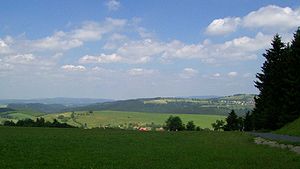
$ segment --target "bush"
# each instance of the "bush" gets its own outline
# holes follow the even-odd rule
[[[171,131],[180,131],[184,130],[184,126],[181,119],[179,118],[181,117],[175,116],[170,116],[167,120],[166,122],[165,129]]]

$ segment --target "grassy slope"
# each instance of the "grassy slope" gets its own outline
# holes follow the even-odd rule
[[[254,144],[252,138],[244,133],[234,132],[152,132],[97,130],[65,129],[43,128],[10,128],[0,127],[0,151],[2,155],[0,157],[0,164],[1,168],[19,169],[21,168],[42,169],[80,168],[85,169],[95,168],[110,169],[154,169],[158,168],[171,169],[184,169],[197,168],[214,169],[218,168],[231,169],[251,169],[255,168],[264,169],[289,169],[300,168],[300,156],[292,152],[276,148]]]
[[[117,126],[121,124],[129,123],[148,124],[154,123],[155,124],[164,124],[165,121],[171,114],[150,113],[134,112],[108,111],[96,111],[90,115],[84,112],[75,112],[76,117],[76,121],[83,124],[86,123],[88,127],[97,127],[110,124],[112,126]],[[218,119],[225,119],[225,116],[213,115],[205,115],[185,114],[174,114],[180,117],[186,125],[187,121],[193,120],[196,125],[205,128],[211,128],[211,123],[215,122],[217,118]],[[58,117],[59,115],[63,115],[66,117],[70,117],[72,113],[68,113],[58,114],[51,114],[44,116],[46,120],[51,120]],[[66,122],[73,125],[74,125],[72,118]]]
[[[282,128],[274,132],[274,133],[281,134],[292,135],[296,136],[300,136],[300,118],[299,118],[294,121],[286,125]]]

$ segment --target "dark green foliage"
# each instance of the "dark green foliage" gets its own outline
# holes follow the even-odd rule
[[[224,129],[225,122],[222,120],[216,120],[216,122],[214,123],[212,123],[212,128],[213,126],[214,131],[219,131]]]
[[[186,130],[190,131],[194,131],[196,127],[193,121],[188,121],[188,123],[186,125]]]
[[[165,129],[171,131],[180,131],[184,130],[184,125],[181,119],[179,118],[181,117],[175,116],[170,116],[167,120],[165,125]]]
[[[55,118],[54,120],[51,124],[51,122],[45,122],[45,119],[43,118],[37,118],[37,120],[35,121],[31,119],[18,120],[15,124],[13,121],[6,121],[2,124],[5,126],[10,126],[27,127],[48,127],[65,128],[74,128],[74,126],[69,125],[65,123],[62,123],[58,122]]]
[[[224,129],[226,131],[230,131],[239,130],[241,129],[240,126],[241,126],[240,122],[241,124],[241,119],[239,118],[238,117],[234,111],[233,109],[229,114],[227,118],[226,119],[226,126],[225,124]]]
[[[196,131],[202,131],[203,129],[199,126],[197,126],[196,129]]]
[[[14,109],[10,108],[0,108],[0,113],[12,111],[14,111]]]
[[[5,126],[15,126],[16,124],[12,121],[6,121],[2,124]]]
[[[272,47],[266,51],[263,55],[266,59],[266,60],[262,67],[262,72],[257,74],[257,80],[254,85],[259,89],[260,93],[255,99],[255,107],[251,116],[247,116],[253,120],[247,119],[247,131],[252,129],[259,130],[263,129],[272,130],[277,129],[294,120],[300,116],[300,29],[298,29],[294,35],[294,38],[291,44],[285,45],[281,40],[280,35],[275,36],[272,42]]]
[[[243,124],[244,122],[244,131],[251,131],[253,128],[253,122],[250,112],[247,112],[244,119]]]

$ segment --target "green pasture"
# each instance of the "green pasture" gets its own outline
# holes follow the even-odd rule
[[[194,121],[194,123],[202,128],[211,128],[211,123],[215,122],[218,119],[225,119],[225,116],[215,115],[208,115],[186,114],[172,114],[152,113],[134,112],[112,111],[94,111],[92,114],[87,111],[83,111],[79,112],[74,112],[74,119],[71,118],[71,112],[62,113],[58,114],[49,114],[43,117],[47,120],[52,120],[55,118],[61,121],[58,117],[62,115],[64,116],[64,120],[61,122],[65,122],[75,125],[74,120],[80,124],[86,123],[88,128],[105,126],[106,125],[115,126],[133,124],[137,124],[141,126],[148,124],[152,124],[153,123],[159,125],[163,125],[167,119],[171,115],[178,116],[182,119],[185,124],[189,121]]]
[[[189,169],[205,168],[206,169],[291,169],[300,168],[300,155],[284,149],[274,148],[262,145],[257,145],[253,143],[253,138],[245,133],[237,132],[207,132],[203,131],[197,132],[148,132],[109,130],[93,129],[89,130],[79,129],[37,128],[28,128],[0,127],[0,168],[11,169],[74,169],[76,168],[85,169]]]

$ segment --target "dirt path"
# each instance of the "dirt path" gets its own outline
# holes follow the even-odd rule
[[[262,133],[250,132],[248,133],[254,136],[263,138],[268,139],[280,141],[298,142],[300,142],[300,137],[295,136],[283,135],[279,134],[267,133]]]

